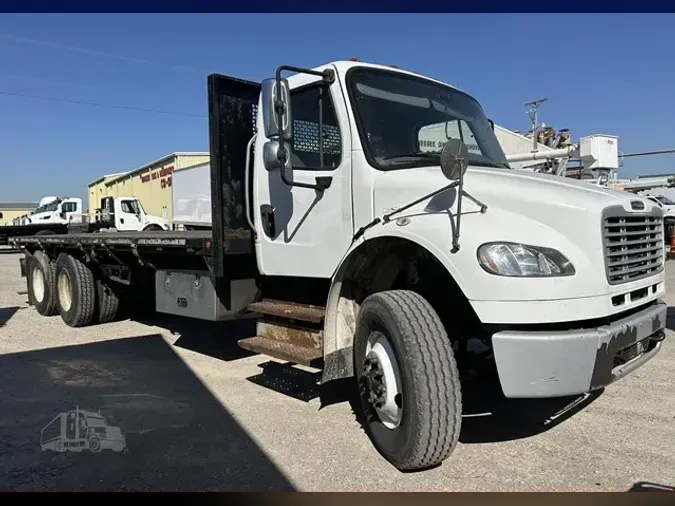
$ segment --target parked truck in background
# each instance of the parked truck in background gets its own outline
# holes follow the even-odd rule
[[[314,69],[280,66],[275,77],[259,83],[215,74],[208,77],[209,102],[211,230],[77,234],[14,238],[11,242],[26,249],[22,263],[31,302],[41,315],[59,314],[66,324],[75,327],[111,321],[125,296],[154,297],[157,312],[215,321],[258,317],[256,335],[238,341],[246,349],[282,360],[323,368],[322,382],[351,377],[358,387],[364,423],[374,445],[387,460],[402,471],[438,465],[454,451],[463,417],[460,371],[477,358],[493,365],[506,398],[542,398],[582,394],[606,387],[656,356],[665,337],[663,211],[654,203],[636,196],[561,177],[512,170],[479,103],[467,94],[437,80],[395,68],[353,61],[330,63]],[[426,125],[447,124],[446,132],[470,132],[471,148],[454,136],[436,150],[421,149],[419,133]]]
[[[8,244],[10,237],[32,236],[52,234],[64,234],[73,233],[111,231],[160,231],[169,229],[168,221],[160,217],[147,214],[138,198],[134,197],[106,197],[101,200],[101,208],[90,214],[83,213],[81,198],[70,198],[66,199],[56,198],[39,207],[31,213],[22,218],[21,223],[8,226],[0,226],[0,244]]]
[[[101,199],[100,218],[96,218],[107,226],[106,227],[119,231],[157,231],[169,229],[169,222],[165,219],[159,216],[151,215],[146,212],[139,199],[135,197],[106,197]]]

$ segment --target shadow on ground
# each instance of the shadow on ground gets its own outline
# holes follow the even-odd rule
[[[601,395],[602,390],[590,395],[548,399],[517,400],[506,399],[503,395],[496,376],[488,373],[477,380],[463,381],[463,418],[460,443],[471,444],[507,441],[531,437],[548,431],[584,409]],[[237,340],[255,335],[255,320],[217,323],[136,311],[130,316],[133,320],[164,328],[179,336],[174,345],[225,361],[234,360],[254,355],[238,347]],[[333,404],[349,403],[357,419],[361,422],[361,410],[352,378],[320,385],[321,373],[270,360],[259,363],[260,372],[246,379],[257,385],[305,402],[320,398],[320,409]]]
[[[244,338],[254,336],[256,331],[255,320],[243,320],[228,322],[213,322],[158,313],[151,313],[137,312],[130,315],[131,319],[146,325],[157,326],[165,329],[177,338],[172,345],[228,362],[254,355],[239,347],[237,341]]]
[[[515,440],[535,436],[551,429],[583,410],[602,394],[602,390],[588,395],[549,399],[516,400],[505,398],[496,379],[486,379],[479,383],[468,383],[463,386],[463,417],[460,441],[465,444],[474,444]],[[349,379],[335,381],[320,386],[321,373],[299,369],[288,364],[282,364],[272,361],[260,363],[260,373],[246,379],[258,385],[306,402],[320,398],[320,409],[329,405],[349,402],[356,417],[362,424],[361,411],[353,380]]]
[[[0,395],[0,489],[13,490],[292,490],[293,486],[183,362],[159,334],[0,356],[0,368],[3,372]],[[120,452],[105,449],[95,454],[89,450],[61,452],[41,449],[41,430],[59,415],[77,408],[100,413],[110,426],[118,427],[126,438],[126,449]],[[57,421],[45,432],[43,443],[48,440],[47,434],[64,443],[63,437],[74,437],[74,426]]]
[[[4,326],[13,316],[20,308],[19,306],[11,306],[9,307],[0,308],[0,327]]]
[[[482,382],[472,382],[463,386],[463,418],[460,442],[467,444],[474,443],[486,443],[515,440],[534,436],[546,432],[580,412],[602,395],[603,390],[585,395],[545,399],[508,399],[504,397],[496,377]]]

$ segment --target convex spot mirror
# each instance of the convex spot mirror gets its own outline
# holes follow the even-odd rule
[[[279,82],[274,78],[263,80],[261,85],[262,107],[262,112],[265,134],[268,139],[278,138],[281,134],[283,140],[290,140],[292,132],[292,122],[290,100],[290,89],[288,80],[282,78]],[[281,112],[281,118],[278,117]]]
[[[284,167],[288,167],[290,160],[290,150],[288,142],[284,144],[285,157],[282,157],[284,161],[280,160],[280,146],[278,140],[271,140],[264,143],[263,148],[263,165],[267,171],[273,171]]]
[[[440,159],[440,163],[441,169],[444,175],[448,180],[453,181],[459,180],[466,170],[468,166],[468,161],[469,157],[466,145],[460,139],[450,138],[445,144],[441,152]]]

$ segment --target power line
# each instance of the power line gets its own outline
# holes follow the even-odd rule
[[[185,116],[202,118],[206,118],[206,116],[197,114],[172,111],[167,111],[152,109],[140,108],[129,106],[109,104],[68,99],[19,93],[0,90],[0,95],[3,95],[19,97],[45,100],[62,102],[82,105],[86,105],[111,108],[118,109],[135,111],[153,113],[171,115]]]
[[[29,77],[29,76],[14,75],[0,74],[0,79],[6,79],[28,81],[50,83],[48,84],[64,85],[87,88],[100,89],[103,87],[90,84],[70,82],[66,81],[55,80],[44,78]]]
[[[100,51],[62,44],[51,41],[37,39],[4,33],[0,33],[0,38],[22,42],[63,49],[93,56],[112,58],[125,61],[137,63],[142,63],[172,68],[175,70],[185,71],[204,72],[194,67],[183,65],[178,65],[153,61],[145,59],[130,57],[114,53]]]

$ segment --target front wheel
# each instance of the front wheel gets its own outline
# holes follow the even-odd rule
[[[89,438],[88,446],[90,451],[94,453],[97,453],[101,451],[101,444],[99,438],[95,436],[90,439]]]
[[[461,424],[461,392],[458,371],[451,343],[437,313],[426,300],[417,293],[405,290],[393,290],[374,294],[366,298],[359,311],[354,344],[354,368],[359,387],[360,402],[366,430],[377,450],[399,470],[414,470],[428,468],[439,464],[451,455],[458,442]]]

